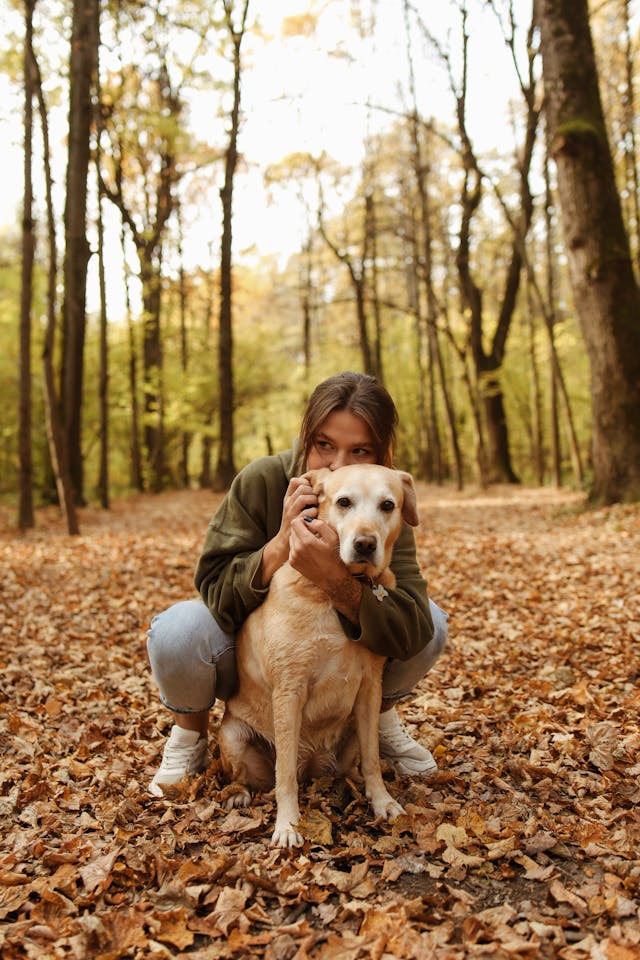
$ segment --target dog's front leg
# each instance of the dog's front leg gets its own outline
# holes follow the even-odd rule
[[[354,715],[361,756],[361,770],[365,785],[365,791],[376,816],[391,821],[405,812],[403,808],[387,791],[382,777],[379,752],[378,720],[381,695],[380,685],[364,680],[361,686],[354,707]]]
[[[272,698],[273,708],[274,736],[276,757],[275,770],[275,789],[277,812],[275,828],[271,840],[272,846],[289,847],[302,845],[303,839],[296,827],[300,817],[298,798],[298,779],[297,775],[298,753],[302,714],[302,696],[296,692],[289,692],[285,695],[281,690],[274,689]]]

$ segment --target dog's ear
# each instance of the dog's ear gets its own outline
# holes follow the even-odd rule
[[[308,480],[315,494],[319,496],[324,492],[324,479],[332,472],[327,468],[318,468],[318,469],[307,471],[304,475]]]
[[[408,472],[400,471],[396,471],[402,481],[404,497],[402,511],[402,515],[405,521],[412,526],[418,526],[419,522],[416,493],[413,478]]]

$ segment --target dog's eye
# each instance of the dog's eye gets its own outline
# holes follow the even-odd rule
[[[395,502],[389,499],[385,499],[387,500],[382,501],[380,505],[380,509],[384,512],[392,512],[395,508]]]
[[[336,502],[337,506],[343,509],[348,509],[351,505],[351,500],[347,497],[339,497]]]

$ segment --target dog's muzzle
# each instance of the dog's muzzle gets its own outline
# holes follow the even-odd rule
[[[370,561],[376,552],[377,546],[377,537],[370,535],[359,535],[353,538],[353,546],[354,560]]]

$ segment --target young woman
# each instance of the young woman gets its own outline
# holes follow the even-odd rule
[[[348,637],[387,657],[383,678],[383,699],[379,725],[380,753],[402,774],[428,776],[437,768],[430,751],[409,737],[393,706],[429,671],[445,646],[448,616],[428,598],[427,587],[418,567],[413,531],[406,523],[393,551],[391,566],[398,586],[380,603],[366,584],[352,577],[338,556],[337,534],[317,517],[317,500],[304,474],[307,470],[358,463],[377,463],[391,467],[398,419],[396,408],[386,389],[373,377],[347,371],[322,382],[313,392],[304,415],[300,436],[293,450],[253,461],[239,473],[210,523],[194,580],[202,598],[179,602],[153,619],[147,638],[151,668],[163,702],[174,715],[174,725],[149,790],[161,797],[162,788],[208,766],[208,714],[216,699],[229,698],[236,684],[234,636],[248,615],[265,599],[273,573],[288,560],[294,568],[324,590],[336,608]]]

